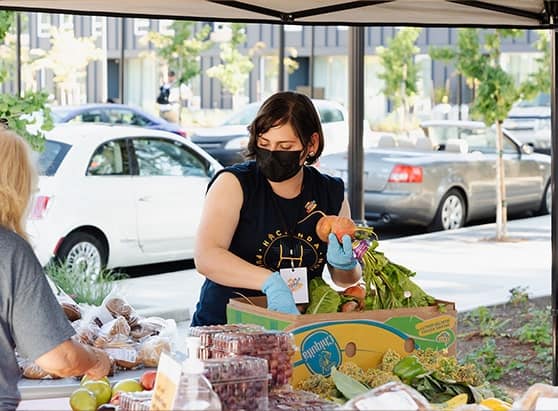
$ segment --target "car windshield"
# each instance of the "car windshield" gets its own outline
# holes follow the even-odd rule
[[[486,130],[483,128],[467,128],[455,126],[438,125],[436,126],[428,126],[424,128],[425,133],[434,145],[444,146],[449,139],[465,139],[472,135],[481,133],[482,134],[486,134]]]
[[[38,169],[39,175],[44,176],[53,176],[56,172],[71,146],[67,144],[55,141],[47,140],[45,144],[45,148],[43,152],[39,154]]]
[[[64,117],[72,110],[68,109],[60,108],[56,108],[51,110],[51,112],[52,118],[55,123],[58,123],[62,121],[63,117]]]
[[[258,110],[260,106],[259,104],[249,104],[241,110],[230,117],[222,124],[223,126],[234,125],[247,125],[251,123],[256,116]]]
[[[526,108],[531,107],[546,106],[550,106],[550,95],[547,93],[539,93],[536,97],[531,100],[523,100],[519,102],[517,106]]]

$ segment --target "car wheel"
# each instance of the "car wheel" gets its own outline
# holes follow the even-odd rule
[[[466,210],[465,201],[463,196],[457,189],[451,189],[443,196],[433,221],[430,228],[434,231],[455,229],[463,227],[465,222]]]
[[[59,249],[56,257],[59,261],[63,261],[69,269],[83,273],[84,277],[89,279],[94,280],[98,277],[102,268],[107,264],[107,252],[103,244],[98,237],[86,232],[75,232],[66,237]]]
[[[550,180],[546,185],[546,187],[543,195],[538,213],[540,215],[545,215],[551,213],[552,207],[552,193],[550,187]]]

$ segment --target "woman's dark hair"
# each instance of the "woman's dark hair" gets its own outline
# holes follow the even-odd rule
[[[319,157],[323,151],[324,143],[324,138],[319,116],[310,98],[302,94],[290,91],[280,92],[274,94],[264,101],[252,123],[247,127],[250,134],[245,157],[254,158],[257,145],[257,140],[259,136],[267,132],[270,128],[283,125],[289,123],[300,140],[305,150],[311,141],[311,137],[313,133],[318,133],[319,139],[318,148],[312,156],[307,156],[306,164],[313,164]]]

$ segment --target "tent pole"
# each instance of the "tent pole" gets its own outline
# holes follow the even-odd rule
[[[558,370],[557,365],[558,343],[557,327],[558,321],[558,253],[557,245],[558,225],[558,203],[556,197],[556,187],[558,172],[558,162],[556,158],[558,151],[558,95],[556,91],[558,84],[558,68],[557,55],[558,29],[554,27],[551,31],[551,91],[551,182],[552,196],[551,219],[551,243],[552,263],[551,268],[552,320],[553,355],[552,368],[552,382],[554,386],[558,385]]]
[[[121,29],[120,54],[119,77],[119,95],[121,104],[125,104],[124,91],[125,93],[124,80],[125,58],[126,36],[126,19],[124,16],[121,20]]]
[[[279,66],[278,67],[278,91],[286,91],[285,84],[285,68],[284,64],[285,52],[285,34],[284,25],[280,23],[279,27],[279,31],[278,62]]]
[[[22,98],[22,70],[21,47],[21,13],[17,11],[16,16],[16,92],[18,97]]]
[[[348,157],[348,184],[347,191],[353,220],[360,222],[364,221],[363,176],[363,143],[362,139],[363,133],[364,105],[364,27],[360,26],[349,28],[349,74],[348,78],[349,102],[349,134]]]

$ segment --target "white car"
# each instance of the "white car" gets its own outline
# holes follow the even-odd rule
[[[225,166],[244,161],[244,152],[247,146],[249,138],[247,127],[255,118],[262,102],[254,102],[247,105],[235,112],[218,127],[200,128],[192,130],[190,136],[192,141],[201,147]],[[336,102],[322,99],[312,99],[319,114],[324,135],[324,150],[322,154],[347,151],[349,135],[348,113],[344,106]],[[368,123],[365,119],[363,127],[363,141],[366,142],[373,137]]]
[[[547,93],[540,93],[531,100],[522,100],[516,103],[510,111],[503,125],[518,141],[533,146],[535,152],[540,152],[546,154],[550,154],[550,138],[551,118],[550,95]]]
[[[222,166],[214,159],[194,144],[177,135],[171,133],[136,127],[82,124],[61,124],[47,134],[46,148],[39,156],[40,179],[39,186],[28,221],[28,229],[32,244],[41,264],[45,265],[52,259],[65,260],[70,267],[80,267],[89,277],[97,275],[102,267],[111,268],[193,258],[194,241],[208,182]]]

